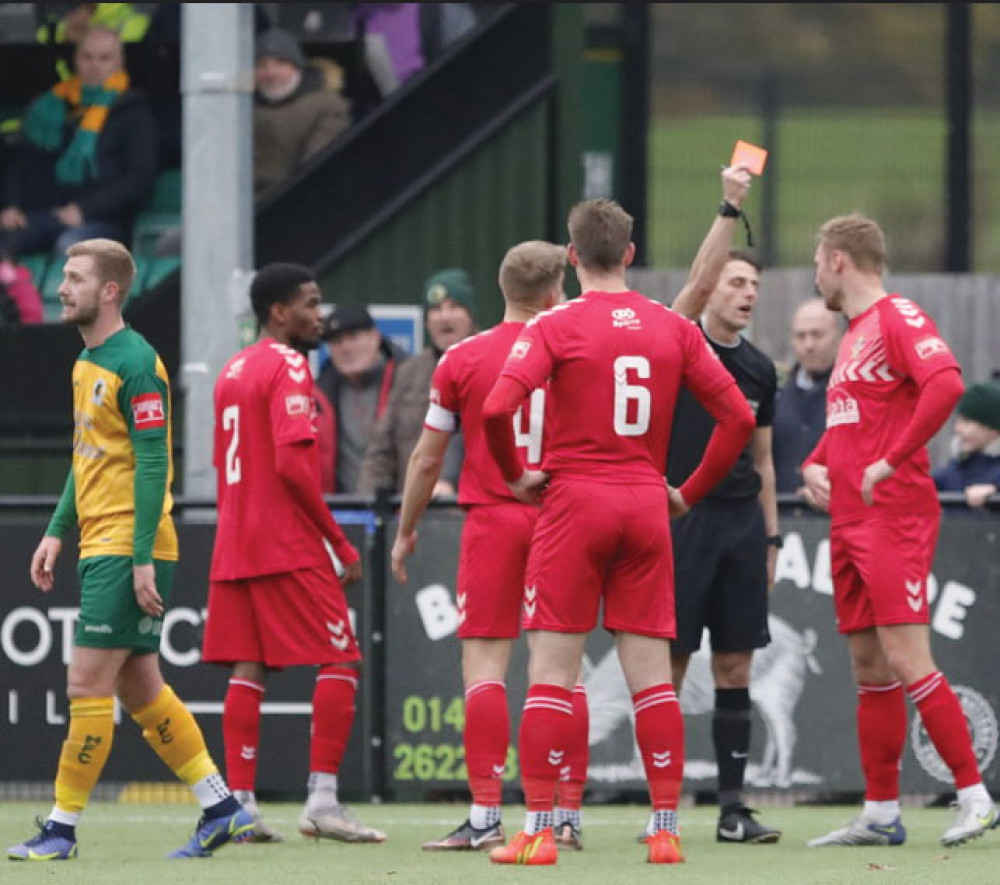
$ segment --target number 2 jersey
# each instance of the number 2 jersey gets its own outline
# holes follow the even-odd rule
[[[894,445],[902,438],[914,412],[921,386],[935,373],[960,368],[948,345],[941,339],[933,321],[915,303],[896,294],[882,298],[852,320],[842,340],[827,390],[826,432],[807,461],[827,465],[831,486],[830,514],[834,524],[862,520],[874,512],[861,498],[861,479],[866,467],[889,455]],[[929,475],[929,458],[924,445],[897,465],[894,474],[874,487],[874,510],[913,515],[936,515],[940,510],[935,487]]]
[[[217,473],[218,521],[211,568],[212,581],[235,580],[317,566],[330,561],[320,534],[295,500],[276,470],[276,448],[285,444],[305,444],[304,456],[314,461],[317,491],[320,483],[313,380],[308,363],[300,353],[272,339],[264,339],[238,353],[225,366],[216,382],[214,394],[215,431],[213,460]]]
[[[532,390],[549,381],[545,444],[541,468],[553,476],[622,484],[647,483],[662,486],[674,412],[681,387],[688,387],[700,399],[709,399],[734,383],[695,324],[670,309],[636,292],[612,293],[589,291],[572,301],[557,306],[530,321],[514,345],[502,372]]]
[[[462,506],[515,502],[488,449],[481,408],[498,377],[511,348],[524,328],[522,322],[504,322],[492,328],[455,344],[447,350],[436,367],[431,384],[430,401],[425,426],[437,431],[455,432],[461,424],[465,447],[465,456],[459,482],[459,502]],[[528,467],[537,468],[540,464],[545,397],[544,390],[534,390],[515,416],[515,441]]]

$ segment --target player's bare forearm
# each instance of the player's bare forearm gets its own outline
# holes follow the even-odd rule
[[[451,434],[425,427],[412,454],[408,463],[401,504],[399,531],[406,534],[412,533],[431,498],[440,476],[447,447]]]
[[[716,215],[693,260],[688,278],[685,285],[672,304],[673,309],[689,319],[697,320],[704,310],[710,296],[716,286],[725,265],[737,218]],[[741,208],[751,181],[751,176],[745,166],[727,167],[722,171],[723,199],[737,208]]]

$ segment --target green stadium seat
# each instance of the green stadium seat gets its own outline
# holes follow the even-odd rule
[[[176,270],[180,267],[181,259],[176,256],[166,256],[153,259],[145,281],[145,289],[149,290],[154,288]]]
[[[41,252],[23,256],[19,260],[20,264],[28,268],[32,275],[32,279],[36,286],[40,288],[51,259],[51,255],[45,252]]]
[[[136,275],[130,290],[129,299],[139,298],[143,293],[147,284],[148,273],[154,260],[144,257],[135,257]]]
[[[144,210],[138,214],[135,220],[132,233],[132,252],[135,257],[144,257],[151,258],[155,257],[155,246],[160,235],[168,229],[180,225],[181,221],[181,216],[179,212],[163,212]]]
[[[182,197],[182,177],[180,169],[167,169],[160,172],[156,179],[153,190],[144,209],[153,212],[167,212],[180,213]]]
[[[48,315],[48,306],[51,304],[59,305],[59,301],[58,290],[63,278],[63,262],[58,260],[54,260],[49,263],[41,283],[38,287]]]

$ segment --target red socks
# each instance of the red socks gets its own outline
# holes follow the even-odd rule
[[[982,779],[975,756],[967,723],[960,703],[943,674],[936,671],[909,686],[907,690],[921,717],[925,729],[942,759],[952,772],[957,790],[980,783]]]
[[[510,725],[505,684],[501,681],[481,681],[470,686],[465,693],[465,722],[463,736],[467,769],[473,804],[495,806],[501,804],[502,781],[509,742]]]
[[[650,794],[653,810],[676,810],[680,797],[683,777],[685,748],[684,741],[684,724],[678,701],[672,684],[666,683],[650,687],[632,696],[635,713],[635,733],[642,757]]]
[[[313,707],[310,758],[310,772],[338,773],[348,740],[355,712],[355,696],[358,684],[358,672],[351,668],[329,665],[321,668],[317,676],[313,697]]]
[[[225,753],[227,781],[231,790],[254,791],[255,785],[260,727],[260,708],[264,692],[264,685],[249,680],[230,678],[223,708],[223,734]]]
[[[551,811],[554,806],[555,791],[561,769],[567,764],[567,752],[571,739],[573,707],[573,691],[558,686],[547,684],[537,684],[529,688],[520,725],[519,741],[522,786],[528,811]]]
[[[566,764],[561,771],[557,791],[557,806],[564,809],[581,809],[589,761],[589,711],[585,687],[579,683],[573,688],[572,703],[572,719],[571,732],[567,743]]]
[[[901,683],[895,682],[890,684],[858,684],[857,728],[861,763],[866,786],[865,799],[869,801],[893,801],[899,799],[899,776],[901,760],[906,738],[907,716],[905,697]]]

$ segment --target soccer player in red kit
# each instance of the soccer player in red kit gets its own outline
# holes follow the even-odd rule
[[[392,551],[392,571],[401,582],[406,582],[405,559],[416,549],[416,523],[426,507],[440,474],[450,436],[461,427],[465,442],[465,457],[459,485],[459,503],[465,510],[456,592],[459,610],[465,704],[464,748],[472,800],[468,820],[443,838],[424,844],[424,850],[490,849],[504,841],[500,820],[502,780],[509,742],[509,720],[505,680],[513,640],[519,635],[525,568],[538,509],[514,499],[486,447],[481,408],[525,322],[563,300],[566,248],[542,241],[528,241],[512,247],[504,257],[498,275],[505,302],[504,322],[448,348],[435,370],[424,429],[408,465],[396,538]],[[574,738],[562,772],[557,828],[560,846],[582,848],[580,807],[588,760],[588,718],[583,685],[574,686]],[[522,404],[514,419],[517,444],[527,463],[537,468],[541,460],[545,393],[540,387]]]
[[[849,321],[828,386],[826,431],[803,467],[807,501],[831,514],[830,551],[838,631],[846,635],[858,690],[858,736],[866,789],[863,813],[845,826],[811,841],[809,845],[902,845],[906,837],[899,810],[899,773],[907,726],[906,695],[913,701],[931,741],[954,776],[958,799],[956,819],[940,840],[947,847],[978,837],[998,822],[998,812],[982,781],[963,710],[945,677],[938,670],[931,654],[927,587],[941,515],[925,446],[948,418],[963,391],[960,366],[928,315],[911,300],[886,292],[882,282],[885,254],[884,234],[874,221],[857,213],[830,219],[820,230],[815,259],[816,285],[829,309],[842,312]]]
[[[280,263],[266,266],[255,275],[250,292],[252,306],[264,333],[260,341],[236,354],[224,367],[215,385],[214,463],[217,471],[218,517],[202,659],[233,667],[222,715],[227,772],[235,792],[255,817],[255,841],[281,840],[260,819],[254,794],[261,707],[268,671],[306,664],[319,667],[313,698],[308,801],[297,823],[302,834],[351,842],[381,842],[386,835],[359,823],[337,799],[337,775],[353,721],[360,655],[349,620],[348,607],[329,550],[334,552],[342,567],[344,584],[361,578],[360,557],[336,523],[321,496],[312,374],[303,352],[318,343],[321,329],[320,291],[313,273],[304,266]]]
[[[612,632],[635,709],[635,729],[653,802],[655,832],[647,842],[651,863],[682,862],[676,815],[683,774],[683,721],[671,681],[669,641],[675,633],[669,513],[680,515],[704,495],[731,467],[755,424],[749,406],[694,324],[627,287],[624,274],[635,255],[631,217],[612,200],[592,200],[575,205],[569,214],[570,257],[584,294],[531,320],[516,343],[483,409],[490,449],[512,491],[524,501],[541,501],[541,510],[532,539],[524,592],[525,626],[530,632],[529,689],[523,712],[519,738],[522,785],[528,810],[524,830],[490,854],[494,863],[553,864],[557,857],[552,829],[555,788],[567,749],[573,689],[588,632],[595,627],[602,601],[604,627]],[[680,490],[668,489],[663,476],[675,403],[682,384],[690,388],[718,422],[703,461]],[[516,448],[512,416],[529,393],[549,381],[544,472],[525,469]]]

